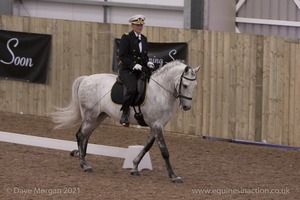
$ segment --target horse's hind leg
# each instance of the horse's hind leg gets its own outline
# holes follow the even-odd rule
[[[78,146],[78,150],[80,163],[81,168],[83,168],[85,172],[92,172],[92,167],[88,165],[85,159],[87,148],[88,141],[90,136],[92,132],[92,130],[87,131],[89,132],[83,131],[85,126],[90,126],[85,122],[84,121],[80,128],[76,134],[77,142]]]
[[[107,115],[103,113],[104,114],[99,115],[97,119],[96,120],[92,122],[88,121],[84,121],[76,134],[77,141],[78,145],[78,151],[80,163],[81,168],[83,168],[85,172],[91,172],[93,171],[91,166],[88,165],[85,159],[87,148],[89,138],[92,133],[107,116]],[[74,156],[77,154],[76,150],[75,150],[71,152],[71,155]]]

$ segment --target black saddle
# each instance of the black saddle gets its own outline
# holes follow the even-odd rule
[[[134,102],[131,106],[142,106],[145,100],[146,96],[147,82],[148,84],[147,78],[146,78],[143,76],[141,76],[138,81],[137,84],[138,91],[137,92]],[[123,84],[119,77],[117,77],[117,79],[112,88],[111,94],[111,98],[114,103],[119,104],[123,104],[124,95],[123,94]]]
[[[137,89],[138,89],[137,93],[135,97],[134,103],[132,105],[135,113],[134,116],[139,124],[142,126],[148,126],[148,125],[144,120],[142,112],[141,114],[141,109],[140,107],[145,101],[147,89],[147,85],[149,81],[151,74],[143,72],[138,80],[137,85]],[[119,104],[123,104],[124,97],[123,92],[123,84],[119,77],[117,77],[117,79],[112,88],[111,94],[111,98],[114,103]],[[138,112],[135,108],[135,106],[138,106]]]

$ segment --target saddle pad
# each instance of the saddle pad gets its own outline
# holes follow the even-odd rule
[[[122,104],[123,102],[123,85],[120,83],[116,81],[112,88],[111,93],[111,98],[114,103],[118,104]]]
[[[111,93],[111,99],[114,103],[122,105],[123,103],[123,84],[117,81],[116,81],[112,88]],[[136,98],[133,105],[131,106],[139,106],[143,104],[145,100],[146,94],[146,89],[147,89],[146,85],[147,85],[145,81],[140,81],[138,84],[138,93],[136,96]]]

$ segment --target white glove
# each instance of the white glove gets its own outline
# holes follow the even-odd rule
[[[149,63],[148,61],[147,66],[152,69],[154,68],[154,63],[150,62]]]
[[[142,66],[140,64],[136,64],[133,68],[133,70],[140,70],[141,71],[142,70]]]

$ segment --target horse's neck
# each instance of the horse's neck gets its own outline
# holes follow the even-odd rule
[[[173,68],[175,69],[170,69],[167,71],[162,72],[159,74],[154,74],[156,75],[152,77],[153,91],[156,93],[160,93],[158,94],[163,95],[166,100],[166,101],[170,101],[170,104],[173,100],[175,103],[176,98],[175,97],[176,93],[175,86],[175,81],[180,75],[180,69],[177,69]]]
[[[181,74],[182,70],[179,68],[177,68],[173,67],[175,68],[170,68],[169,70],[158,73],[160,74],[155,74],[155,76],[153,76],[153,79],[160,83],[164,88],[168,89],[168,91],[172,91],[173,93],[175,89],[175,81]]]

